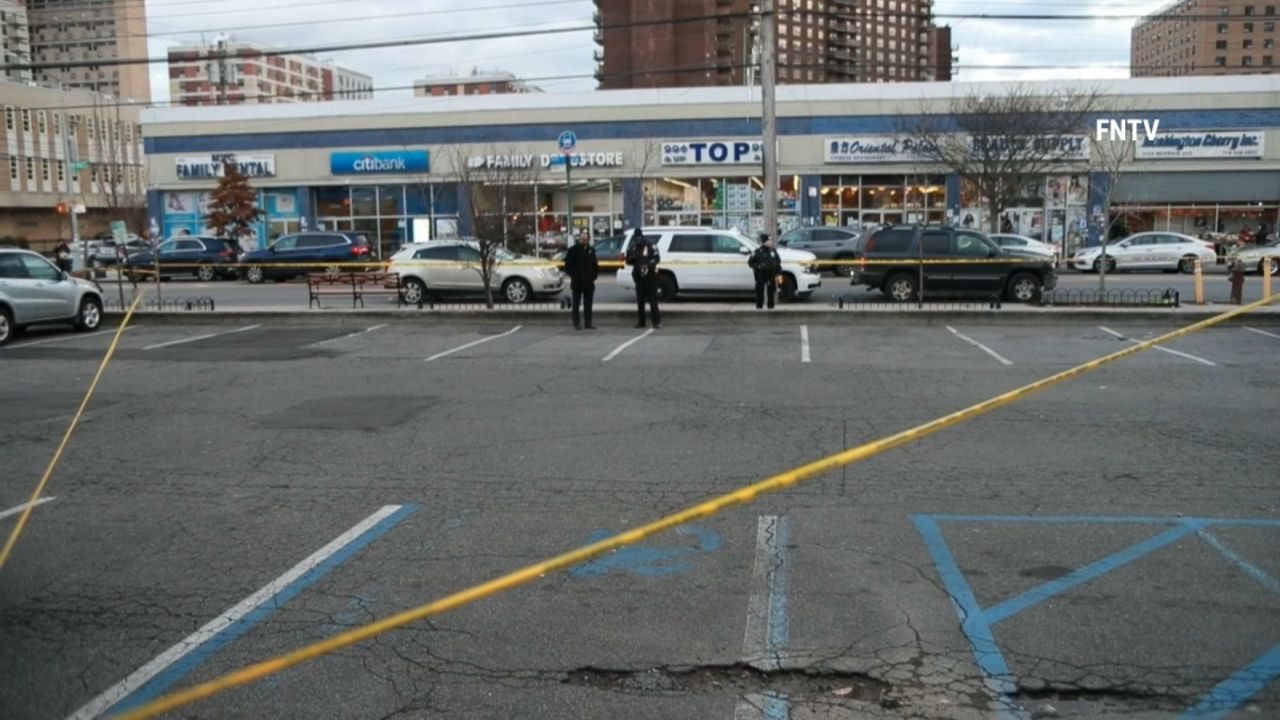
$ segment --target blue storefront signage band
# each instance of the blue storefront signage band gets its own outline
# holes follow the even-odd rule
[[[330,154],[330,165],[331,175],[391,174],[424,173],[429,171],[429,153],[425,150],[401,150],[397,151],[360,151],[334,152]]]

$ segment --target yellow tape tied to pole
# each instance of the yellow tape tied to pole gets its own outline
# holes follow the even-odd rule
[[[664,531],[698,520],[714,516],[729,508],[750,503],[763,494],[777,492],[836,469],[865,460],[901,445],[910,443],[1136,353],[1216,325],[1280,299],[1272,296],[1112,353],[923,424],[773,476],[638,527],[463,590],[440,599],[345,632],[285,654],[246,667],[198,685],[164,696],[120,716],[125,720],[144,720],[187,705],[235,687],[241,686],[425,618],[435,616],[524,585],[556,571],[567,569],[628,545],[633,545]]]

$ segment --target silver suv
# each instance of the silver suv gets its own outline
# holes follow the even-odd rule
[[[93,283],[67,275],[42,256],[34,252],[10,248],[0,248],[0,345],[4,345],[19,331],[32,324],[42,323],[69,322],[80,331],[94,331],[102,322],[103,301],[100,289]]]

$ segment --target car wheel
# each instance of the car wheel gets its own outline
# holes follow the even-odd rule
[[[1270,258],[1270,273],[1273,278],[1280,276],[1280,258]],[[1260,271],[1263,269],[1260,263]]]
[[[883,291],[890,299],[896,302],[906,302],[915,299],[917,292],[917,280],[909,274],[900,273],[890,277],[886,282]]]
[[[1179,272],[1186,274],[1194,274],[1197,257],[1190,255],[1188,255],[1183,257],[1179,260],[1178,267]]]
[[[794,277],[788,273],[783,276],[783,281],[779,288],[779,295],[781,300],[785,302],[791,302],[795,300],[797,295],[797,283]]]
[[[7,344],[11,339],[16,331],[12,316],[8,309],[4,307],[0,307],[0,346]]]
[[[850,277],[852,273],[852,265],[835,265],[832,269],[835,276],[840,277]],[[839,256],[833,259],[842,262],[848,262],[855,259],[849,256]]]
[[[91,296],[86,296],[81,301],[78,313],[74,321],[74,327],[78,330],[84,332],[90,332],[98,329],[102,319],[102,305],[100,300]]]
[[[659,301],[666,302],[674,299],[678,292],[677,284],[673,276],[668,273],[661,273],[657,279],[656,284],[656,295]]]
[[[532,295],[532,289],[529,283],[522,278],[510,278],[502,285],[501,292],[506,301],[513,304],[522,304],[528,302]]]
[[[403,285],[404,298],[406,303],[412,305],[422,302],[426,299],[426,295],[427,289],[425,284],[421,279],[411,277],[404,280]]]
[[[196,276],[200,281],[207,282],[213,281],[217,275],[214,267],[207,263],[202,263],[197,266],[196,271]]]
[[[1007,290],[1007,296],[1015,302],[1028,303],[1035,301],[1040,296],[1041,285],[1040,280],[1033,275],[1025,273],[1016,274],[1010,281]]]
[[[245,279],[252,284],[259,284],[265,281],[265,273],[263,267],[254,265],[249,267],[245,272]]]
[[[1116,269],[1116,263],[1114,258],[1106,257],[1106,273],[1113,273]],[[1102,258],[1094,261],[1092,269],[1096,274],[1101,271]]]

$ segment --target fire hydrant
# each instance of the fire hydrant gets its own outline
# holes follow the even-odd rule
[[[1242,304],[1243,287],[1245,280],[1245,265],[1243,261],[1237,258],[1233,260],[1229,270],[1230,274],[1231,294],[1230,302],[1237,305]]]

